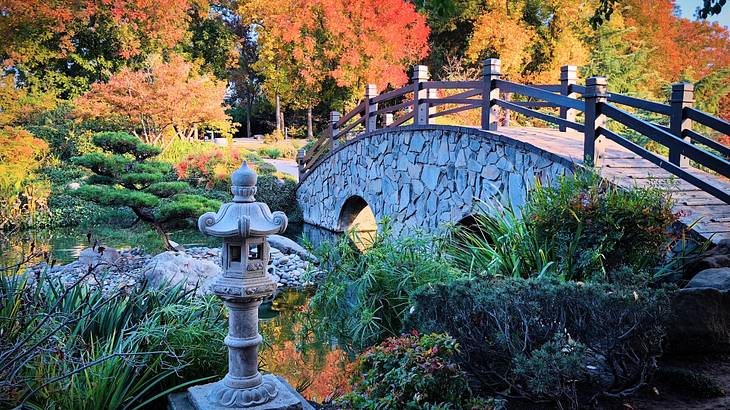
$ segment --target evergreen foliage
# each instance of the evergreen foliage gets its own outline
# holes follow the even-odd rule
[[[78,197],[105,206],[124,206],[130,208],[139,220],[152,224],[164,237],[163,225],[178,220],[195,217],[207,211],[216,211],[221,203],[202,196],[188,193],[190,186],[184,181],[165,181],[172,170],[172,166],[150,159],[161,152],[158,148],[143,143],[136,137],[123,132],[105,132],[93,135],[93,143],[103,151],[89,153],[72,159],[73,163],[91,170],[94,174],[85,185],[72,193]]]

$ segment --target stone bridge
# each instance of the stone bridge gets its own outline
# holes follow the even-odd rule
[[[378,221],[389,216],[395,233],[412,231],[418,228],[431,231],[446,223],[455,223],[472,214],[476,205],[475,200],[492,201],[499,198],[518,208],[524,203],[526,191],[537,180],[548,182],[557,176],[572,172],[573,164],[568,160],[536,147],[502,135],[473,128],[450,126],[429,125],[382,129],[347,142],[328,154],[319,166],[301,180],[297,195],[306,222],[332,231],[342,231],[350,227],[358,213],[368,205]]]
[[[361,211],[368,206],[377,221],[389,216],[395,233],[410,232],[420,228],[431,232],[446,223],[457,223],[472,214],[479,200],[509,202],[518,211],[530,187],[538,181],[549,183],[589,161],[603,176],[621,187],[662,185],[673,198],[682,223],[693,228],[695,232],[716,242],[730,237],[730,148],[713,137],[720,135],[730,136],[730,123],[693,108],[693,85],[684,83],[673,84],[668,104],[608,92],[606,77],[590,77],[580,86],[576,66],[563,66],[559,84],[528,85],[502,80],[499,59],[488,59],[484,65],[483,77],[475,81],[429,81],[427,66],[415,66],[411,84],[378,95],[374,85],[367,86],[363,101],[344,116],[332,111],[328,128],[310,149],[298,153],[300,181],[296,195],[307,223],[338,232],[349,228]],[[639,134],[664,150],[656,153],[634,143]],[[650,122],[637,116],[637,112],[653,112],[659,119]],[[440,125],[439,124],[478,122],[471,127]],[[510,113],[516,113],[521,127],[510,124]],[[468,110],[479,115],[463,116]]]

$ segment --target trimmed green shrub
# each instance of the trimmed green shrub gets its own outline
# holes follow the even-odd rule
[[[105,206],[121,206],[130,208],[138,219],[153,225],[162,235],[169,247],[167,236],[164,232],[162,225],[198,216],[207,211],[214,211],[219,208],[220,202],[189,193],[190,186],[183,181],[175,182],[166,180],[173,168],[167,164],[149,160],[161,152],[158,148],[144,144],[136,137],[123,132],[105,132],[94,135],[93,139],[94,145],[105,151],[86,154],[72,159],[74,164],[88,169],[94,173],[88,184],[71,193],[80,198]]]
[[[661,321],[670,312],[667,291],[621,287],[607,284],[582,284],[543,279],[506,279],[502,280],[462,280],[447,284],[427,285],[412,295],[413,306],[403,329],[429,333],[448,333],[460,343],[461,350],[456,356],[458,364],[470,374],[477,390],[486,395],[502,395],[534,401],[553,401],[565,407],[577,408],[603,395],[622,395],[631,393],[643,385],[654,372],[665,331]]]
[[[356,409],[428,409],[467,408],[482,409],[495,408],[485,401],[473,398],[467,380],[467,376],[453,360],[454,354],[458,352],[458,343],[448,335],[442,334],[419,335],[413,334],[390,338],[360,355],[355,368],[353,392],[342,397],[338,402],[340,406]]]
[[[671,390],[685,396],[705,399],[725,396],[726,392],[718,382],[702,373],[682,368],[674,367],[662,367],[657,370],[656,375],[656,381],[668,385]]]
[[[327,273],[309,304],[315,315],[320,319],[322,328],[326,333],[335,335],[351,349],[358,351],[377,343],[388,337],[399,335],[409,306],[409,300],[414,291],[422,285],[443,283],[455,278],[463,276],[462,272],[452,268],[440,254],[434,251],[430,239],[424,236],[416,236],[397,238],[391,235],[388,222],[384,221],[370,248],[362,254],[352,242],[349,235],[345,235],[337,242],[322,245],[315,253],[320,262],[320,269]]]

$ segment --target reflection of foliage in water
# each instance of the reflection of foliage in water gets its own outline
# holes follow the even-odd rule
[[[260,322],[261,332],[265,340],[259,355],[261,370],[282,376],[307,399],[322,402],[336,392],[341,393],[343,388],[347,388],[348,374],[345,370],[349,361],[346,354],[335,346],[334,342],[326,340],[323,336],[306,330],[312,328],[311,322],[317,320],[306,310],[311,294],[303,291],[288,290],[279,294],[270,307],[280,314],[273,319]],[[261,317],[265,316],[265,312],[261,312]]]

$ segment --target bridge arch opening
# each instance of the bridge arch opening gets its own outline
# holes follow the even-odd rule
[[[347,199],[341,208],[338,220],[338,231],[342,232],[349,231],[352,235],[352,239],[358,247],[367,248],[374,238],[377,232],[377,224],[375,216],[370,206],[365,199],[360,196],[355,195]]]

